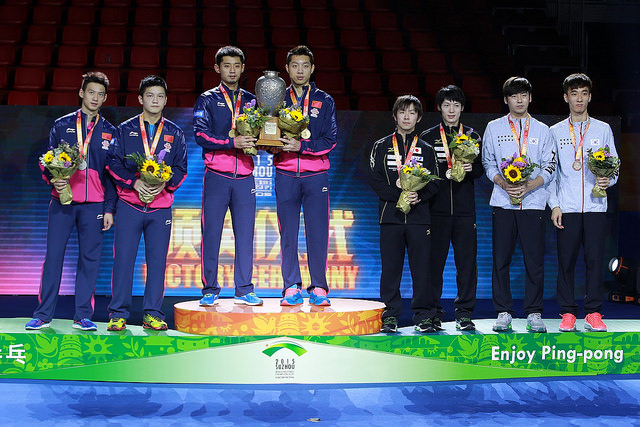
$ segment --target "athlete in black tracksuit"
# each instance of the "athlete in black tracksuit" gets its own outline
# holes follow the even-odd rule
[[[431,246],[430,263],[431,281],[438,307],[434,322],[437,327],[446,315],[440,303],[443,287],[443,273],[451,242],[453,247],[456,270],[457,294],[454,304],[456,320],[467,318],[471,319],[476,300],[477,278],[477,238],[474,181],[483,175],[483,168],[480,154],[473,162],[471,172],[467,172],[462,183],[447,179],[445,175],[448,168],[447,160],[443,146],[441,126],[448,144],[452,142],[452,136],[461,131],[459,126],[450,127],[442,123],[423,132],[419,137],[435,148],[439,174],[441,179],[438,193],[430,199],[431,227]],[[481,137],[473,131],[470,136],[480,144]],[[467,134],[472,129],[463,125],[463,133]]]
[[[413,294],[411,306],[414,313],[413,322],[417,325],[424,320],[433,318],[436,313],[436,302],[430,280],[429,265],[425,260],[429,258],[431,221],[429,209],[429,200],[438,190],[438,181],[432,181],[418,192],[420,202],[412,206],[411,210],[407,215],[395,207],[401,192],[396,183],[398,176],[392,140],[393,134],[374,143],[369,156],[369,183],[379,197],[380,245],[382,264],[380,291],[381,298],[386,306],[383,318],[400,316],[402,306],[400,290],[405,250],[407,250],[413,285]],[[418,139],[412,158],[432,173],[437,175],[434,149],[422,140]],[[395,133],[402,165],[405,163],[408,148],[417,134],[415,130],[404,139],[400,133]]]

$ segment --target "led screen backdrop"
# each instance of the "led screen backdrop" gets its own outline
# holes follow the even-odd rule
[[[44,258],[49,188],[41,179],[37,163],[54,119],[71,111],[68,107],[20,107],[0,106],[0,156],[3,195],[0,199],[0,294],[37,294],[42,264]],[[339,143],[331,153],[330,192],[331,220],[329,249],[328,280],[334,296],[373,298],[379,296],[379,227],[377,221],[377,199],[364,180],[360,168],[362,156],[372,142],[390,133],[394,129],[390,113],[339,111],[338,115]],[[188,143],[189,157],[188,178],[177,192],[173,212],[173,226],[166,278],[166,295],[196,296],[200,294],[200,214],[203,168],[200,148],[193,140],[190,109],[166,109],[166,116],[184,129]],[[281,288],[279,244],[271,156],[261,153],[255,160],[257,199],[255,242],[254,281],[261,296],[278,296]],[[476,181],[476,196],[479,250],[478,257],[478,298],[491,298],[491,210],[488,205],[491,188],[489,180],[483,177]],[[232,296],[234,245],[230,216],[227,216],[221,249],[219,280],[224,288],[222,296]],[[556,264],[555,259],[555,234],[549,221],[547,229],[545,268],[545,297],[552,297],[555,293]],[[113,231],[106,233],[97,294],[110,295]],[[72,294],[78,247],[75,232],[69,241],[61,288],[61,294]],[[521,252],[518,245],[512,264],[512,278],[514,297],[523,297],[524,270]],[[134,295],[141,295],[144,289],[145,265],[142,241],[138,254],[134,282]],[[138,108],[104,108],[103,114],[112,123],[117,124],[138,113]],[[451,253],[445,272],[444,298],[452,298],[456,295],[455,270]],[[466,114],[462,119],[482,134],[486,122],[498,116]],[[607,256],[616,254],[616,216],[614,212],[607,242]],[[307,275],[304,227],[300,229],[300,256],[303,278]],[[428,112],[419,124],[421,129],[437,124],[440,115]],[[408,267],[404,267],[403,296],[410,296],[411,284]],[[580,264],[577,279],[578,295],[582,295],[584,277]],[[556,123],[562,117],[540,117],[547,123]],[[610,121],[618,137],[620,128],[619,121]],[[610,204],[617,207],[617,193],[612,191]]]

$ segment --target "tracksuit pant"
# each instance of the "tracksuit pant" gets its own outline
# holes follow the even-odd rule
[[[141,206],[132,206],[118,199],[115,221],[114,260],[112,279],[112,299],[108,308],[110,318],[129,318],[132,299],[132,288],[135,263],[141,236],[144,236],[147,273],[143,302],[143,308],[145,313],[164,319],[166,315],[161,311],[164,295],[165,274],[167,255],[171,233],[172,215],[171,208],[166,208],[146,210]]]
[[[578,308],[575,300],[574,287],[575,267],[580,245],[582,244],[586,269],[586,294],[584,300],[584,313],[588,314],[601,311],[604,290],[602,279],[604,249],[606,234],[606,213],[596,212],[586,213],[563,213],[562,218],[563,229],[557,229],[558,269],[557,292],[558,303],[562,314],[569,313],[577,316]]]
[[[92,317],[94,309],[94,294],[99,268],[103,239],[103,202],[63,205],[56,199],[52,199],[49,206],[46,245],[46,254],[42,272],[39,296],[39,303],[32,317],[48,322],[53,319],[61,280],[66,246],[74,226],[77,230],[79,247],[75,283],[75,308],[74,321]]]
[[[284,289],[293,285],[302,286],[302,282],[298,257],[298,242],[300,223],[300,212],[302,207],[304,217],[308,264],[311,282],[308,288],[309,293],[314,287],[320,287],[328,291],[326,276],[329,230],[329,192],[328,171],[308,173],[297,176],[293,173],[276,169],[275,184],[277,211],[281,240],[281,266]]]
[[[210,293],[218,295],[221,290],[218,279],[219,251],[226,212],[230,209],[235,245],[234,274],[235,296],[243,296],[254,291],[254,286],[252,282],[254,247],[254,231],[256,208],[255,183],[253,175],[234,178],[206,169],[203,185],[203,202],[201,222],[202,238],[202,252],[201,256],[202,268],[203,295]]]
[[[544,272],[545,224],[546,215],[544,210],[511,210],[494,207],[492,216],[493,256],[492,288],[493,301],[496,312],[508,312],[513,315],[513,301],[510,286],[510,279],[509,270],[516,244],[516,240],[519,236],[524,259],[526,274],[524,302],[524,310],[527,315],[533,313],[543,313]]]
[[[477,279],[477,237],[476,220],[474,216],[438,216],[431,214],[431,247],[430,262],[431,282],[437,304],[437,312],[435,316],[444,321],[445,313],[440,304],[443,288],[443,274],[449,250],[450,242],[453,248],[456,273],[457,295],[454,302],[455,318],[472,317],[476,301]]]
[[[400,291],[400,286],[403,270],[406,249],[412,279],[413,291],[411,306],[413,313],[414,325],[425,319],[434,317],[436,313],[436,303],[435,294],[430,282],[429,264],[430,248],[431,241],[429,225],[417,224],[380,224],[380,246],[382,271],[380,282],[380,296],[386,307],[382,317],[398,317],[402,310],[402,303]]]

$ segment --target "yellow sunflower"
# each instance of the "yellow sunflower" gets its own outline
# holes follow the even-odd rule
[[[159,167],[158,163],[153,160],[148,159],[144,162],[142,167],[142,171],[147,172],[156,176],[158,176],[159,172]]]
[[[44,160],[46,163],[50,163],[54,158],[53,152],[52,151],[48,151],[44,156]]]
[[[597,152],[593,153],[593,159],[600,161],[601,161],[605,160],[605,156],[604,152],[600,151],[595,151]]]
[[[297,110],[294,110],[290,112],[291,117],[296,121],[298,122],[303,120],[303,116],[301,112]]]
[[[525,161],[521,156],[519,157],[518,157],[513,161],[514,163],[517,162],[525,163]]]
[[[505,176],[511,183],[515,183],[521,179],[522,178],[521,171],[516,167],[512,165],[510,165],[506,168],[505,168],[503,172]]]
[[[461,141],[469,140],[468,136],[464,134],[458,136],[458,140]]]
[[[165,181],[166,183],[172,176],[172,170],[170,166],[165,164],[163,163],[162,171],[160,175],[161,179]]]
[[[238,116],[238,120],[242,121],[246,121],[247,119],[247,115],[245,114],[241,114],[243,115]]]
[[[63,162],[71,162],[71,158],[70,157],[67,153],[63,152],[61,152],[58,156],[58,160],[62,161]]]

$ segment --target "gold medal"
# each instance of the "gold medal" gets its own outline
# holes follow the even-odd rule
[[[452,169],[447,169],[446,173],[445,174],[446,178],[448,179],[452,179]]]
[[[233,129],[232,129],[228,132],[228,136],[232,138],[234,138],[236,135],[236,131]]]
[[[301,132],[301,138],[304,139],[309,139],[311,137],[311,133],[309,129],[307,128]]]
[[[582,166],[581,165],[580,161],[577,160],[573,162],[572,166],[575,171],[580,171]]]

